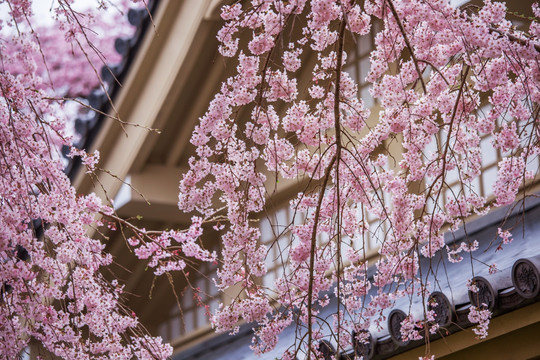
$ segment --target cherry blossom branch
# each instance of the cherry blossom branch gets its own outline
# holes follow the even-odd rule
[[[337,279],[337,295],[340,299],[341,289],[340,285],[341,267],[341,199],[340,176],[340,169],[342,142],[341,135],[340,98],[341,100],[340,90],[343,52],[344,40],[344,34],[346,25],[346,21],[344,20],[341,22],[339,34],[337,54],[334,104],[335,130],[336,134],[336,152],[335,156],[336,168],[335,181],[337,206],[336,219],[337,232],[336,241],[336,253],[337,269],[336,273]],[[338,324],[340,324],[340,303],[338,302],[337,310]],[[339,344],[340,331],[338,331],[337,339]]]
[[[336,157],[335,154],[327,166],[319,194],[317,206],[315,210],[313,228],[311,236],[311,244],[309,262],[309,282],[307,294],[308,328],[308,359],[311,359],[313,334],[312,327],[312,306],[314,271],[316,249],[317,237],[317,230],[320,214],[323,199],[333,166],[336,161]]]
[[[416,58],[414,50],[409,41],[407,34],[399,16],[393,4],[392,0],[386,0],[397,23],[399,27],[407,47],[409,50],[410,54],[415,66],[415,68],[418,74],[418,78],[422,86],[424,93],[427,93],[427,89],[423,77],[422,72],[419,67],[417,58]]]

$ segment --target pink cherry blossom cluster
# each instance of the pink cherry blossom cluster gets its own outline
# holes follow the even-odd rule
[[[469,321],[474,324],[478,324],[474,329],[473,327],[473,331],[479,339],[485,339],[488,335],[489,320],[490,320],[492,314],[489,310],[475,307],[476,306],[471,306],[470,311],[468,317]]]
[[[211,252],[205,249],[197,242],[202,233],[202,219],[198,217],[193,217],[191,226],[185,231],[172,230],[159,232],[147,232],[143,229],[135,230],[135,236],[127,240],[129,245],[134,248],[134,253],[139,259],[148,261],[148,267],[155,268],[154,275],[159,276],[165,273],[176,271],[183,271],[186,266],[186,259],[194,259],[207,262],[217,262],[217,256],[215,252]]]
[[[50,96],[80,97],[88,95],[90,91],[102,84],[100,69],[104,66],[118,63],[122,58],[114,49],[115,38],[129,36],[132,30],[125,20],[128,0],[116,1],[117,8],[125,11],[114,11],[102,16],[97,9],[90,8],[85,11],[75,10],[71,1],[60,1],[49,14],[33,14],[32,1],[24,1],[9,1],[13,10],[13,15],[2,29],[5,36],[3,46],[4,62],[9,68],[12,74],[30,74],[34,75],[27,81],[34,87],[50,92]],[[36,21],[37,17],[49,17],[55,20],[53,25]],[[90,31],[82,31],[81,29],[93,29]],[[3,0],[0,5],[6,6]]]
[[[73,11],[73,1],[54,1],[55,26],[35,26],[31,0],[0,1],[2,9],[9,8],[10,19],[2,22],[0,30],[0,159],[0,321],[0,359],[16,359],[30,343],[36,343],[55,357],[69,359],[163,359],[169,357],[173,349],[159,338],[147,336],[135,314],[126,308],[122,296],[122,287],[117,281],[109,282],[100,271],[113,261],[100,238],[88,236],[88,228],[96,229],[104,225],[101,215],[112,215],[112,211],[93,194],[85,196],[77,195],[64,171],[59,149],[63,145],[71,146],[71,139],[68,135],[65,104],[53,99],[88,94],[100,81],[95,72],[106,61],[115,61],[112,43],[116,35],[128,33],[127,21],[103,23],[97,21],[100,9],[84,12]],[[99,155],[72,148],[71,154],[82,157],[90,172],[95,170]],[[101,47],[101,52],[95,50],[93,46]]]
[[[486,0],[479,10],[453,8],[448,1],[424,1],[372,0],[364,2],[329,0],[295,1],[255,0],[222,7],[223,27],[218,34],[221,55],[238,59],[237,73],[225,82],[195,129],[191,141],[198,151],[180,185],[179,207],[186,212],[197,210],[205,216],[225,213],[228,221],[221,233],[223,264],[218,272],[220,289],[242,289],[238,297],[215,314],[212,324],[220,331],[233,331],[241,318],[258,322],[253,344],[259,352],[271,351],[285,325],[294,321],[308,333],[297,342],[296,349],[312,354],[317,333],[324,325],[316,318],[328,301],[318,302],[331,289],[338,299],[337,321],[338,334],[350,321],[362,330],[383,324],[383,311],[392,307],[398,298],[415,295],[428,297],[431,284],[419,274],[421,257],[433,257],[446,249],[451,262],[461,261],[460,252],[473,252],[479,245],[463,244],[456,249],[446,247],[444,232],[457,230],[470,215],[485,215],[491,207],[513,203],[524,185],[537,174],[539,134],[536,108],[540,99],[540,78],[537,23],[530,24],[529,34],[515,30],[507,17],[504,3]],[[273,194],[292,183],[298,184],[298,194],[290,204],[295,217],[289,224],[275,224],[276,247],[285,236],[292,240],[282,249],[283,271],[269,290],[253,280],[265,275],[269,249],[261,243],[257,221],[272,211]],[[375,45],[370,54],[370,69],[366,77],[377,106],[369,110],[359,95],[358,79],[346,70],[350,51],[375,28],[380,29],[374,36]],[[495,185],[482,193],[474,184],[480,180],[485,155],[481,147],[482,139],[492,137],[494,150],[501,153]],[[372,279],[368,278],[365,256],[375,245],[381,255]],[[472,311],[475,321],[487,325],[488,315]],[[281,304],[277,311],[268,306],[271,300]],[[459,181],[457,189],[450,180],[456,174]],[[420,323],[410,320],[411,332]],[[369,224],[376,224],[381,231],[374,231]],[[389,149],[397,144],[402,151]]]

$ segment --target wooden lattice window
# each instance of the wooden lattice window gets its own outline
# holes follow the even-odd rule
[[[169,315],[167,320],[160,324],[158,331],[160,336],[167,341],[173,340],[209,325],[209,314],[216,311],[220,301],[220,294],[212,279],[216,277],[217,265],[206,263],[202,263],[199,267],[198,271],[191,271],[190,282],[180,294],[179,292],[180,309],[176,303],[170,310]]]
[[[285,268],[284,264],[287,264],[289,251],[295,238],[291,234],[292,224],[297,223],[301,220],[301,214],[295,213],[289,206],[285,206],[268,215],[262,217],[259,223],[259,227],[261,232],[261,243],[267,246],[268,252],[266,259],[267,274],[263,277],[262,282],[263,286],[272,288],[276,279],[284,274]]]
[[[480,175],[474,179],[470,184],[464,185],[460,174],[457,168],[447,171],[445,175],[445,186],[442,193],[438,198],[438,206],[444,208],[448,200],[455,198],[461,194],[468,195],[472,193],[482,196],[488,199],[494,199],[493,186],[497,179],[498,169],[498,165],[504,156],[511,155],[502,151],[494,147],[495,137],[491,134],[484,134],[480,136],[480,149],[482,158]],[[453,139],[447,139],[448,133],[442,128],[433,138],[430,144],[426,147],[425,152],[426,158],[430,157],[430,153],[439,153],[442,145],[449,141],[452,143]],[[538,156],[534,156],[529,159],[526,165],[526,169],[537,175],[540,166],[540,160]],[[480,108],[477,112],[479,118],[485,117],[491,108],[489,104]],[[525,127],[524,132],[530,135],[534,128],[532,123]],[[497,128],[509,120],[499,117],[497,120]],[[431,211],[434,205],[434,199],[428,200],[428,209]],[[522,134],[523,141],[528,141],[528,135]]]
[[[370,67],[370,54],[374,47],[374,38],[377,32],[380,31],[380,23],[376,20],[372,25],[370,33],[362,36],[356,36],[355,39],[350,39],[347,63],[343,70],[349,73],[353,79],[357,82],[358,86],[359,97],[363,100],[367,108],[372,108],[375,104],[374,100],[369,92],[371,85],[366,80]]]

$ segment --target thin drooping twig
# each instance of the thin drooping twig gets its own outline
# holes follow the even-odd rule
[[[315,255],[318,223],[322,202],[330,174],[337,156],[334,156],[331,160],[326,169],[323,182],[319,194],[318,202],[314,217],[314,221],[311,238],[310,256],[309,273],[308,297],[307,301],[308,313],[308,360],[310,360],[312,348],[311,349],[312,339],[312,308],[313,286],[313,278]]]
[[[494,32],[502,36],[506,36],[510,41],[515,42],[523,46],[528,46],[532,43],[533,46],[536,51],[540,53],[540,45],[536,43],[522,39],[511,34],[506,32],[504,32],[493,27],[489,27],[489,32]]]
[[[336,224],[337,229],[336,230],[336,251],[337,269],[336,273],[337,279],[337,294],[338,300],[341,296],[340,287],[341,259],[341,213],[340,209],[341,207],[340,196],[341,198],[339,175],[339,169],[341,157],[342,142],[341,140],[340,107],[340,94],[341,76],[344,39],[344,33],[346,26],[346,21],[342,21],[339,34],[336,67],[336,80],[335,85],[334,108],[336,147],[336,197],[337,201]],[[341,323],[340,318],[339,300],[337,306],[337,322],[339,328]],[[337,338],[338,349],[339,349],[340,339],[340,332],[338,327]]]
[[[406,34],[405,28],[404,27],[391,0],[387,0],[391,11],[399,27],[407,47],[408,48],[416,70],[424,92],[427,94],[427,90],[426,85],[423,79],[421,71],[416,57],[412,47]]]

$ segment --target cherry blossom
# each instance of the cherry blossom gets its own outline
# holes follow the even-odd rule
[[[472,257],[479,244],[473,239],[450,248],[445,241],[444,232],[457,230],[473,214],[485,215],[491,208],[513,203],[537,173],[538,147],[537,103],[539,98],[538,27],[534,21],[527,33],[516,30],[507,18],[504,3],[487,0],[479,10],[453,8],[448,1],[412,1],[374,0],[359,4],[353,1],[322,0],[281,2],[256,0],[224,7],[222,16],[225,23],[218,36],[222,56],[238,58],[238,73],[226,81],[196,128],[191,141],[200,151],[190,161],[191,169],[180,183],[179,207],[185,211],[196,209],[207,216],[224,206],[228,220],[221,232],[223,264],[218,274],[221,290],[242,288],[237,300],[219,310],[212,320],[217,331],[234,331],[240,318],[246,315],[246,300],[258,309],[249,320],[259,319],[253,342],[257,353],[272,350],[282,329],[280,320],[294,321],[307,335],[283,355],[286,359],[302,351],[308,358],[318,356],[314,342],[323,326],[317,316],[328,302],[318,302],[330,290],[337,298],[333,343],[343,344],[340,329],[354,326],[358,332],[382,324],[383,312],[393,307],[398,299],[414,294],[427,298],[434,278],[422,279],[419,273],[421,257],[431,258],[445,250],[450,262],[460,262],[466,252]],[[259,260],[268,250],[260,242],[256,219],[264,219],[273,203],[272,195],[289,178],[302,185],[289,205],[294,217],[288,224],[275,224],[276,247],[286,238],[283,269],[272,287],[264,288],[251,279],[263,277],[267,269]],[[377,28],[370,56],[370,68],[364,80],[347,71],[351,49],[360,43],[359,37]],[[481,178],[486,155],[480,147],[485,138],[503,154],[496,164],[498,173],[493,188],[481,191],[475,184]],[[431,315],[425,308],[419,320],[409,316],[402,326],[405,337],[415,339],[424,336],[416,331]],[[480,324],[476,334],[485,337],[489,315],[485,310],[472,309],[470,320]],[[359,84],[367,80],[371,85],[371,95],[378,105],[370,110],[359,96]],[[374,277],[368,277],[365,254],[376,249],[383,258],[376,262]],[[238,121],[238,113],[251,113],[250,122]],[[498,231],[505,244],[512,239],[510,232]],[[269,300],[281,305],[278,311],[267,307]],[[300,71],[311,72],[306,81],[296,73]],[[390,150],[390,144],[399,144],[403,150]],[[457,189],[450,178],[458,177]],[[219,197],[219,206],[210,201]]]
[[[0,238],[0,321],[1,327],[0,358],[16,359],[32,341],[54,356],[69,359],[99,359],[118,358],[165,359],[173,349],[160,338],[151,337],[143,331],[137,317],[123,305],[123,288],[117,281],[109,282],[100,271],[112,263],[112,256],[104,251],[105,245],[99,237],[90,237],[87,229],[105,226],[102,216],[113,216],[112,210],[93,194],[82,196],[76,193],[63,169],[64,163],[60,155],[60,148],[65,145],[71,149],[70,156],[80,156],[89,173],[95,171],[100,153],[87,154],[84,150],[73,147],[67,120],[70,112],[66,99],[85,95],[97,86],[104,86],[97,72],[105,62],[119,59],[113,48],[114,35],[128,34],[131,30],[126,21],[116,22],[125,18],[125,12],[110,16],[108,23],[96,21],[105,2],[86,12],[74,11],[72,1],[54,1],[52,12],[54,26],[38,25],[32,9],[32,1],[0,1],[2,9],[8,8],[10,18],[2,22],[0,32],[0,183],[0,223],[3,229]]]

